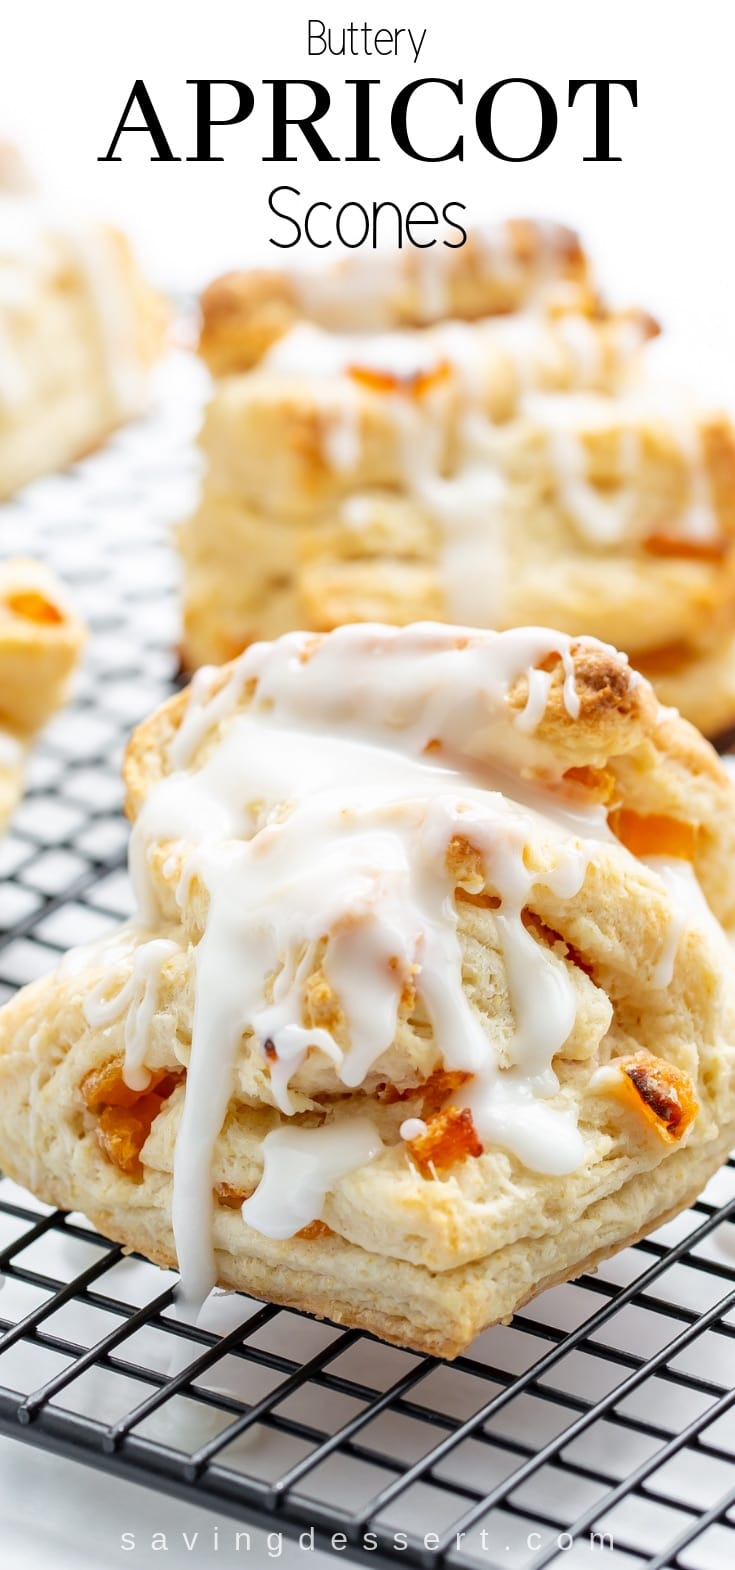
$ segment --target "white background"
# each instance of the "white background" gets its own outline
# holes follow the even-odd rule
[[[149,270],[162,284],[192,289],[226,266],[257,260],[307,259],[308,251],[278,252],[268,245],[267,192],[285,181],[337,205],[346,200],[464,201],[473,220],[512,213],[556,216],[580,228],[617,298],[645,304],[673,331],[693,373],[729,390],[735,356],[732,84],[733,10],[731,0],[430,0],[385,4],[364,0],[360,10],[314,0],[127,0],[123,6],[96,0],[2,0],[0,67],[0,132],[20,140],[47,188],[71,211],[101,212],[128,227]],[[3,1441],[0,1445],[0,1507],[3,1517],[3,1562],[27,1570],[151,1562],[117,1553],[112,1545],[130,1524],[143,1531],[203,1524],[205,1515]],[[375,142],[381,163],[317,165],[305,148],[296,165],[262,163],[268,136],[268,99],[260,81],[267,76],[317,77],[333,91],[333,108],[322,132],[340,151],[348,150],[349,120],[345,76],[377,76]],[[550,89],[559,108],[559,130],[553,147],[535,163],[507,164],[491,159],[473,137],[474,104],[488,84],[508,76],[532,77]],[[396,151],[387,131],[391,98],[415,74],[465,78],[465,109],[446,99],[452,122],[466,134],[465,163],[418,165]],[[340,28],[345,21],[429,29],[418,67],[405,49],[397,60],[308,58],[305,27],[310,14]],[[245,79],[257,94],[251,121],[216,133],[215,147],[225,162],[205,166],[182,161],[194,151],[193,91],[187,76]],[[100,164],[135,77],[144,77],[181,163],[152,165],[147,137],[124,137],[122,164]],[[594,138],[590,89],[570,112],[565,108],[570,77],[637,77],[640,107],[633,111],[621,90],[613,102],[613,147],[623,162],[604,165],[582,161]],[[515,148],[528,128],[518,101],[497,119],[497,133]],[[436,134],[437,100],[415,123],[415,138]],[[175,1549],[162,1557],[170,1570],[193,1560]]]
[[[267,193],[284,180],[326,200],[463,200],[474,219],[510,213],[545,214],[565,219],[582,228],[621,294],[647,302],[668,319],[680,315],[718,330],[727,324],[735,266],[732,161],[732,65],[734,33],[732,0],[410,0],[390,5],[368,0],[356,11],[334,0],[129,0],[122,6],[91,0],[5,0],[0,57],[0,130],[19,136],[43,177],[75,208],[82,206],[113,215],[130,229],[149,266],[164,280],[191,285],[240,260],[292,257],[268,245]],[[317,164],[305,145],[297,164],[262,163],[268,140],[269,102],[264,76],[319,77],[334,97],[323,131],[340,151],[348,151],[351,92],[343,86],[346,76],[380,77],[375,97],[376,164]],[[485,153],[474,136],[474,106],[484,87],[507,76],[530,76],[550,88],[559,109],[559,129],[552,148],[535,162],[506,164]],[[465,162],[422,165],[398,153],[389,135],[389,110],[395,92],[415,74],[465,79],[464,109],[446,97],[446,113],[465,133]],[[407,49],[397,60],[308,58],[305,42],[309,15],[339,26],[347,20],[429,29],[417,68]],[[186,78],[242,78],[256,91],[256,108],[249,122],[215,132],[214,148],[225,162],[209,165],[184,162],[194,150],[194,91]],[[125,136],[120,164],[101,163],[135,77],[145,78],[180,164],[152,164],[148,136]],[[565,107],[570,77],[637,77],[640,107],[633,111],[622,88],[614,90],[613,150],[624,155],[622,163],[584,163],[593,141],[592,89],[584,89],[572,111]],[[528,105],[507,95],[496,128],[513,148],[527,127]],[[441,103],[438,89],[416,120],[416,138],[429,137]],[[223,113],[234,100],[229,89],[221,89]]]

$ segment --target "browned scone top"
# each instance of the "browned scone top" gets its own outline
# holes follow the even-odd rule
[[[448,317],[468,320],[520,310],[539,291],[555,284],[574,286],[588,310],[595,305],[588,262],[576,234],[562,224],[513,218],[488,229],[471,232],[464,246],[401,250],[392,256],[377,255],[365,261],[351,257],[315,273],[304,270],[267,270],[233,271],[215,280],[203,293],[200,353],[215,376],[250,369],[298,319],[335,331],[350,332],[426,326]]]

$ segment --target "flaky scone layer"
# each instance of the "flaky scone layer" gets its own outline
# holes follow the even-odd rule
[[[230,1199],[258,1177],[255,1116],[242,1107],[231,1114],[217,1151],[213,1221],[218,1284],[368,1330],[390,1342],[452,1359],[483,1329],[507,1317],[548,1286],[594,1268],[601,1259],[636,1240],[692,1201],[730,1151],[734,1124],[710,1125],[707,1135],[661,1157],[654,1134],[646,1136],[634,1121],[597,1133],[597,1151],[574,1188],[534,1181],[502,1156],[479,1158],[474,1201],[460,1177],[423,1178],[396,1147],[360,1192],[334,1198],[327,1223],[310,1235],[277,1242],[245,1227]],[[103,1233],[168,1268],[178,1263],[171,1225],[171,1160],[181,1108],[180,1091],[165,1106],[144,1149],[143,1180],[134,1183],[104,1157],[79,1088],[85,1076],[120,1046],[119,1034],[94,1038],[86,1026],[81,1005],[83,988],[99,983],[102,954],[89,975],[35,982],[0,1014],[0,1147],[4,1171],[52,1205],[84,1211]],[[185,1010],[167,990],[155,1021],[156,1055],[178,1063]],[[462,1262],[456,1236],[464,1213],[466,1233],[479,1216],[491,1246]],[[413,1244],[414,1257],[391,1251],[397,1232]],[[422,1227],[424,1261],[415,1257]]]

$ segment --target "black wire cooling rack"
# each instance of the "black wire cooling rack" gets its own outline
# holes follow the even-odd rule
[[[577,1282],[549,1292],[507,1325],[488,1331],[452,1366],[387,1347],[364,1335],[231,1294],[214,1294],[196,1325],[183,1317],[174,1297],[175,1278],[98,1236],[82,1217],[52,1212],[5,1179],[0,1186],[0,1429],[10,1435],[262,1527],[374,1565],[539,1570],[548,1565],[730,1570],[735,1562],[735,1227],[735,1169],[729,1164],[689,1212]],[[175,680],[176,586],[169,527],[190,505],[194,465],[190,443],[200,388],[192,365],[170,366],[162,411],[68,474],[40,482],[0,512],[0,550],[43,555],[64,575],[92,632],[76,702],[51,725],[35,752],[26,796],[0,849],[0,997],[49,968],[68,945],[94,939],[130,912],[118,766],[127,731],[170,690]]]

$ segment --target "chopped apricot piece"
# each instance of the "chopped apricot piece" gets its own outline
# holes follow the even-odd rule
[[[566,770],[563,777],[567,781],[579,786],[598,801],[611,802],[618,786],[613,772],[607,769],[585,765],[572,767]]]
[[[402,1091],[387,1081],[376,1086],[376,1098],[381,1102],[388,1105],[419,1096],[422,1098],[421,1115],[424,1120],[439,1110],[453,1092],[460,1088],[470,1077],[466,1072],[438,1069],[421,1085],[408,1087]]]
[[[462,1071],[439,1070],[430,1076],[423,1089],[422,1108],[422,1118],[427,1121],[440,1111],[451,1095],[469,1080],[470,1075]]]
[[[697,829],[692,822],[658,814],[642,815],[630,809],[620,808],[608,814],[608,822],[615,836],[636,856],[660,856],[693,861],[696,851]]]
[[[59,625],[65,620],[61,610],[37,590],[19,590],[7,596],[5,603],[10,611],[16,616],[40,625]]]
[[[297,1237],[306,1240],[314,1240],[332,1235],[332,1229],[325,1223],[318,1219],[308,1224],[299,1230],[296,1234]]]
[[[681,538],[661,532],[654,532],[643,541],[645,550],[652,555],[688,560],[719,561],[729,552],[731,542],[722,538],[700,540]]]
[[[665,1143],[678,1143],[693,1121],[699,1109],[692,1082],[688,1074],[647,1052],[628,1058],[614,1060],[613,1066],[620,1070],[620,1094],[627,1104],[634,1107]]]
[[[90,1072],[83,1081],[80,1088],[86,1105],[91,1110],[107,1106],[130,1108],[136,1106],[142,1096],[155,1091],[162,1099],[169,1095],[183,1076],[183,1071],[171,1071],[164,1069],[152,1071],[149,1082],[144,1091],[135,1090],[128,1086],[123,1077],[121,1058],[113,1058],[99,1068]]]
[[[471,1112],[468,1108],[449,1106],[442,1111],[434,1113],[428,1121],[426,1132],[407,1142],[410,1153],[424,1176],[437,1175],[449,1170],[469,1156],[478,1157],[483,1153],[483,1147],[477,1135]]]
[[[390,370],[352,364],[347,367],[347,374],[353,380],[372,391],[387,393],[401,392],[419,398],[444,381],[451,375],[451,366],[447,360],[440,360],[435,366],[420,369],[408,374],[402,374]]]
[[[104,1107],[100,1113],[96,1131],[97,1140],[106,1157],[123,1173],[139,1181],[144,1176],[140,1153],[149,1135],[153,1122],[161,1110],[163,1100],[155,1094],[141,1096],[134,1108],[112,1106]]]
[[[248,1192],[237,1189],[226,1182],[216,1184],[214,1192],[217,1201],[226,1208],[239,1209],[249,1196]]]

